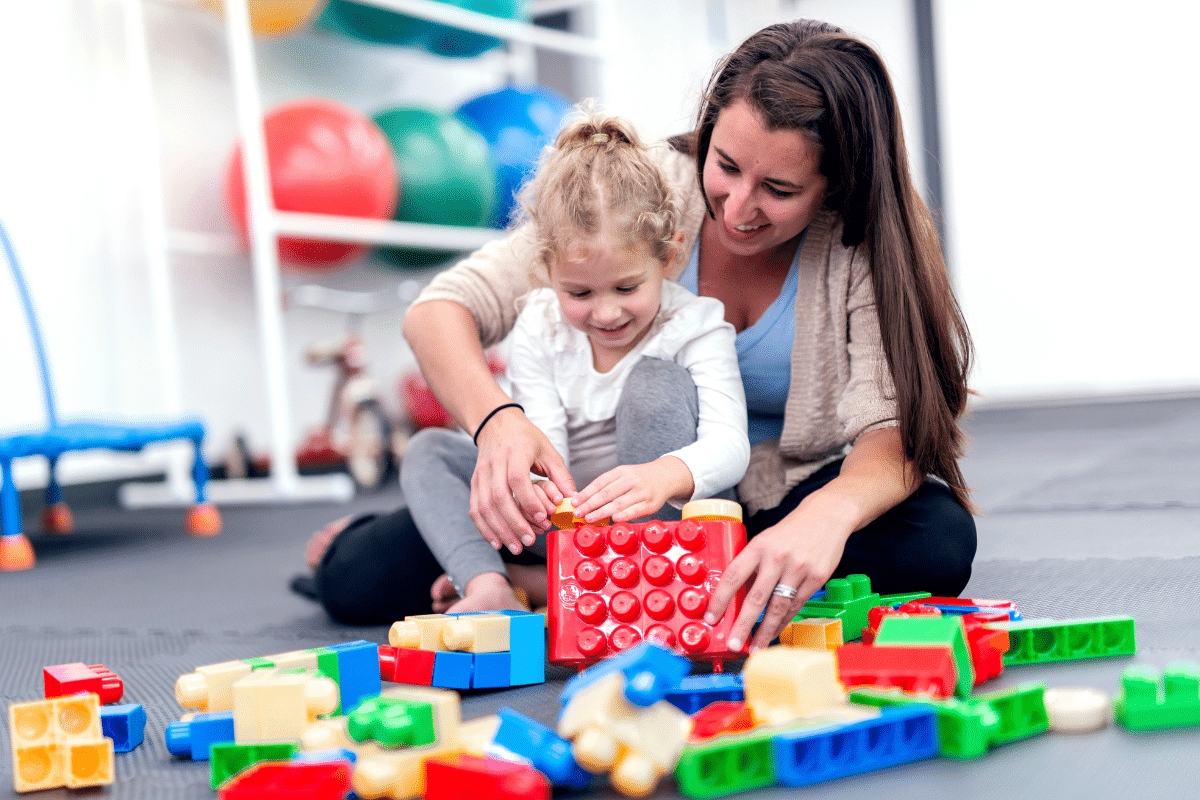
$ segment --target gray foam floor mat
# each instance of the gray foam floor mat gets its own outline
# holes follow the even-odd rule
[[[114,508],[77,509],[78,531],[67,537],[32,536],[40,561],[33,571],[0,575],[0,694],[6,703],[40,698],[42,666],[76,661],[103,663],[125,679],[126,701],[143,703],[148,715],[146,742],[132,753],[117,755],[115,785],[82,794],[119,798],[212,798],[206,764],[173,759],[166,751],[162,732],[182,711],[173,698],[174,679],[202,664],[358,639],[386,642],[386,627],[348,628],[329,621],[316,605],[287,591],[287,580],[300,568],[304,543],[311,532],[340,514],[391,508],[401,500],[395,488],[358,498],[349,506],[310,505],[225,509],[226,531],[211,540],[195,540],[182,533],[179,510],[125,512]],[[1162,666],[1175,659],[1200,660],[1200,516],[1197,478],[1200,474],[1200,402],[1200,397],[1073,407],[980,409],[968,423],[974,442],[965,468],[985,514],[979,519],[980,549],[966,596],[1013,598],[1027,617],[1067,618],[1130,614],[1137,620],[1139,651],[1134,657],[1008,668],[988,689],[1039,681],[1049,686],[1088,685],[1115,693],[1123,668],[1136,662]],[[801,789],[761,789],[738,797],[861,797],[924,800],[939,794],[976,798],[1200,797],[1200,729],[1139,734],[1113,728],[1091,735],[1046,735],[1000,747],[983,758],[965,762],[937,759]],[[506,704],[547,723],[554,721],[558,693],[570,672],[551,668],[545,685],[463,695],[464,717],[483,716]],[[7,724],[0,731],[0,797],[13,795]],[[80,793],[52,789],[27,797],[69,797]],[[678,797],[669,778],[654,796]],[[603,787],[588,796],[618,797]]]

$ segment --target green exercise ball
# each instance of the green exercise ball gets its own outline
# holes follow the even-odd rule
[[[377,44],[408,46],[419,46],[429,33],[430,23],[419,19],[374,6],[343,0],[331,0],[316,22],[319,27],[350,37]]]
[[[383,111],[373,118],[390,142],[396,160],[402,188],[394,218],[399,221],[474,227],[491,225],[495,213],[497,172],[487,141],[482,135],[454,116],[415,106],[400,106]],[[445,261],[459,251],[435,251],[406,248],[380,248],[380,254],[401,266],[424,266]]]

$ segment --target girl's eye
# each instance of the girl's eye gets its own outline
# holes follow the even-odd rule
[[[581,299],[586,298],[590,294],[590,290],[581,290],[579,291],[571,291],[567,292],[568,296],[577,299]]]
[[[639,288],[639,284],[627,286],[622,286],[616,287],[616,292],[623,294],[630,294],[634,292]]]

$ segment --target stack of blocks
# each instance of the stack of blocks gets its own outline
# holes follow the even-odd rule
[[[23,703],[14,703],[9,706],[9,724],[14,772],[14,788],[20,792],[62,787],[79,788],[111,784],[114,776],[114,742],[102,734],[99,697],[94,693],[85,693],[76,695]]]
[[[437,614],[411,616],[393,624],[389,632],[389,644],[379,647],[379,669],[383,679],[393,682],[464,690],[469,689],[502,688],[545,682],[545,617],[540,614],[508,610],[495,612],[473,612],[449,615]]]

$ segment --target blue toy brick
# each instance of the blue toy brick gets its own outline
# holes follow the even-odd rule
[[[516,686],[545,683],[546,648],[545,633],[545,615],[519,611],[506,610],[498,612],[510,617],[511,686]]]
[[[325,763],[339,761],[345,761],[353,765],[357,757],[354,751],[344,748],[325,749],[299,752],[293,757],[292,761],[300,763]]]
[[[691,668],[691,661],[654,641],[645,641],[625,651],[603,660],[568,680],[560,695],[560,703],[563,708],[578,691],[615,672],[623,672],[627,679],[625,695],[630,702],[638,706],[647,707],[659,701],[689,673]]]
[[[740,674],[732,673],[714,673],[702,675],[690,675],[683,678],[678,685],[666,693],[664,699],[689,715],[695,713],[713,702],[722,701],[744,701],[743,681]]]
[[[338,669],[337,679],[340,692],[340,708],[336,713],[345,715],[350,713],[362,700],[379,695],[382,689],[378,647],[377,643],[361,640],[357,640],[329,646],[337,655]]]
[[[560,736],[549,727],[508,707],[502,707],[496,712],[500,719],[500,723],[487,754],[508,760],[526,761],[549,778],[551,784],[579,789],[589,788],[593,776],[577,764],[572,754],[570,742]]]
[[[235,741],[233,713],[230,709],[226,711],[197,713],[188,721],[175,721],[168,724],[165,731],[166,749],[174,756],[188,756],[194,761],[210,760],[213,744],[230,743]]]
[[[101,722],[103,735],[113,740],[114,752],[130,752],[144,741],[144,733],[146,722],[146,714],[141,704],[121,704],[101,706]]]
[[[510,686],[511,674],[511,653],[507,650],[502,652],[479,653],[474,654],[473,672],[471,680],[473,688],[479,689],[488,688],[500,688]]]
[[[467,652],[439,651],[435,653],[433,675],[431,685],[435,687],[458,689],[467,689],[471,688],[474,659],[474,654]]]
[[[778,734],[773,741],[776,779],[781,785],[799,787],[929,758],[937,754],[939,745],[935,710],[929,706],[913,705],[903,707],[883,708],[880,717],[830,729],[811,730],[801,729]]]

